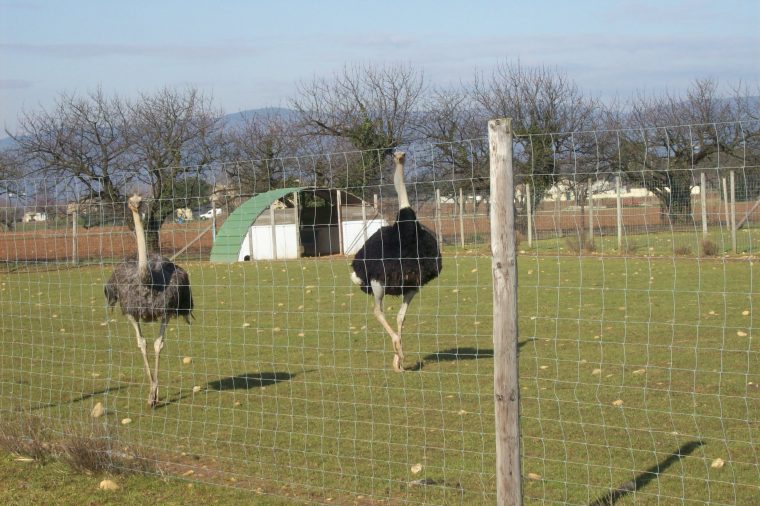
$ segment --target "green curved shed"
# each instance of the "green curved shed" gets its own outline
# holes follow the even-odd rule
[[[218,232],[210,254],[210,261],[215,262],[237,262],[242,242],[249,229],[261,213],[268,209],[272,203],[286,195],[306,189],[306,187],[292,187],[273,190],[256,195],[242,204],[229,215]]]

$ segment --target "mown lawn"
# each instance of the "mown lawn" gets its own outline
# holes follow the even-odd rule
[[[32,413],[58,434],[104,430],[121,445],[152,455],[165,475],[227,485],[297,500],[338,504],[371,503],[491,504],[495,503],[490,258],[460,249],[446,252],[442,277],[424,289],[409,309],[403,340],[408,373],[393,373],[390,340],[371,314],[371,300],[348,280],[348,261],[342,258],[222,265],[187,261],[197,306],[193,326],[174,321],[167,334],[160,376],[162,406],[152,411],[146,405],[148,386],[132,329],[119,312],[105,313],[101,287],[112,269],[109,265],[7,273],[0,282],[0,412],[3,417]],[[526,502],[585,504],[638,477],[636,492],[623,495],[619,504],[682,501],[747,504],[760,495],[760,469],[756,443],[760,438],[760,346],[756,340],[758,295],[756,270],[752,261],[663,257],[552,256],[549,251],[538,257],[529,252],[519,258],[520,308],[520,361],[524,490]],[[165,478],[131,477],[122,490],[151,486],[141,480],[166,482]],[[105,404],[107,415],[93,420],[89,414],[96,401]],[[388,299],[386,309],[392,322],[399,300]],[[143,325],[150,346],[158,326]],[[724,467],[710,466],[719,457]]]

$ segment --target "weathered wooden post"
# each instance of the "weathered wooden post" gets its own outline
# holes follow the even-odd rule
[[[368,238],[368,229],[367,231],[368,226],[366,212],[366,202],[362,199],[361,205],[362,219],[362,223],[363,237],[365,244]]]
[[[462,248],[466,247],[465,246],[464,227],[464,207],[463,190],[461,187],[459,190],[459,218],[460,238]]]
[[[216,201],[218,197],[214,194],[210,198],[211,204],[211,220],[212,228],[211,226],[212,234],[212,243],[215,242],[216,236]],[[253,258],[251,255],[251,259]]]
[[[342,220],[342,204],[341,191],[337,189],[336,193],[337,207],[337,223],[339,247],[339,252],[342,256],[344,253],[343,239]]]
[[[525,187],[526,189],[526,201],[527,223],[527,235],[528,243],[529,247],[532,247],[533,238],[532,229],[532,224],[533,220],[532,213],[532,202],[531,187],[529,183],[526,183]]]
[[[490,209],[493,291],[494,389],[495,408],[497,505],[522,505],[520,449],[518,362],[517,275],[514,233],[514,185],[512,167],[512,132],[510,119],[495,119],[488,122],[489,132],[491,204]]]
[[[441,204],[440,189],[436,188],[435,193],[436,198],[435,207],[436,234],[440,250],[444,249],[443,248],[441,218],[440,216],[441,212]]]
[[[77,238],[78,230],[78,204],[75,203],[71,214],[72,216],[72,264],[76,265],[78,262],[78,236]]]
[[[620,175],[616,175],[615,179],[616,189],[616,205],[617,227],[617,239],[618,251],[622,251],[622,235],[623,223],[622,214],[621,179]]]
[[[272,259],[277,259],[277,248],[276,231],[275,214],[274,203],[269,207],[269,211],[271,223],[271,232],[272,254]]]
[[[587,199],[588,217],[588,221],[587,225],[588,227],[588,238],[589,246],[593,244],[594,239],[593,218],[593,208],[592,189],[593,183],[591,178],[588,178],[587,185]]]
[[[730,174],[730,223],[731,231],[732,251],[735,255],[737,253],[736,220],[736,210],[735,187],[735,171],[731,169]]]
[[[293,193],[294,213],[295,232],[296,250],[295,248],[297,258],[301,257],[300,229],[299,206],[298,191]]]
[[[708,233],[707,218],[707,208],[706,185],[706,175],[704,171],[700,175],[700,194],[701,214],[702,230],[703,238],[707,238]]]
[[[729,201],[727,183],[726,177],[722,177],[722,185],[724,209],[724,214],[725,224],[727,228],[730,224],[729,209]]]

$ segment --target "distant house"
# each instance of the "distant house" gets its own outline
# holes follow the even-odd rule
[[[32,211],[28,212],[25,212],[22,220],[24,223],[35,222],[42,222],[47,221],[47,214],[44,212],[39,212]]]
[[[188,208],[175,208],[176,221],[189,221],[193,220],[193,213],[192,209]]]

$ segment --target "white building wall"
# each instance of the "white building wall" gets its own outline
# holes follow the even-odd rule
[[[365,242],[364,233],[364,222],[360,220],[358,221],[343,221],[343,249],[345,255],[352,255],[359,251]],[[368,238],[387,223],[379,218],[371,220],[367,220],[366,225]]]
[[[264,226],[251,226],[248,233],[244,238],[238,256],[238,261],[244,261],[245,257],[251,254],[251,237],[253,246],[252,254],[252,259],[259,260],[274,259],[272,244],[272,227],[268,225]],[[276,259],[293,259],[298,258],[298,243],[296,234],[297,232],[295,224],[283,224],[275,226],[276,252]]]

